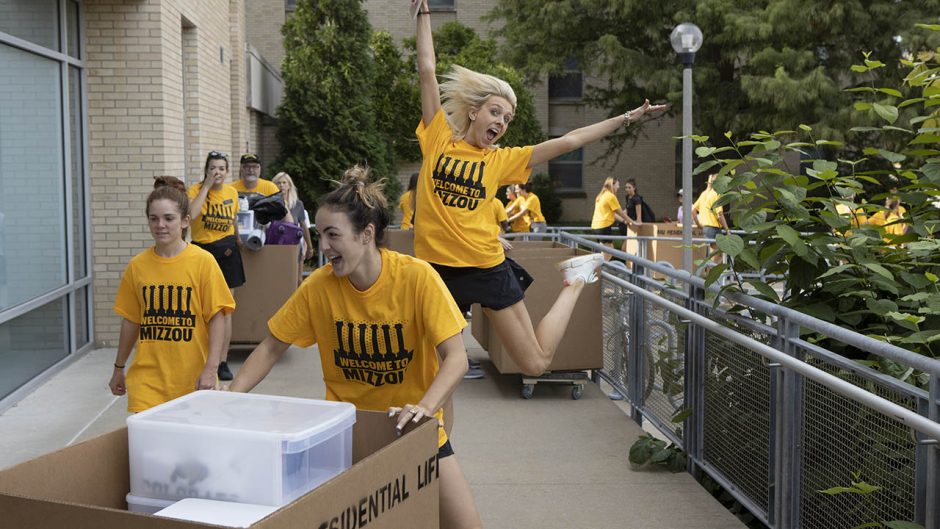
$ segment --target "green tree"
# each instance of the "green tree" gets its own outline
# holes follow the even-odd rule
[[[415,162],[421,159],[421,154],[414,132],[420,117],[420,106],[419,91],[415,70],[403,56],[401,50],[394,45],[390,33],[383,31],[373,33],[371,48],[375,59],[376,69],[372,86],[376,125],[383,136],[394,162],[407,161]]]
[[[719,139],[726,130],[745,132],[793,129],[801,122],[812,126],[820,135],[837,140],[853,140],[842,133],[853,125],[870,124],[870,116],[853,114],[841,90],[861,82],[848,68],[863,50],[878,50],[887,67],[881,74],[886,80],[897,81],[904,75],[896,63],[905,49],[918,49],[925,36],[908,31],[914,23],[938,12],[938,0],[866,0],[851,2],[835,2],[818,0],[761,0],[743,3],[735,0],[667,0],[656,2],[625,0],[614,2],[595,0],[501,0],[489,17],[504,23],[498,33],[506,41],[502,49],[506,60],[530,76],[561,72],[566,59],[575,59],[581,70],[609,81],[586,89],[585,102],[611,111],[612,115],[634,107],[642,98],[673,103],[673,113],[681,109],[681,68],[668,40],[674,25],[691,20],[703,30],[704,44],[696,56],[694,71],[695,114],[694,127],[698,133]],[[612,137],[611,150],[618,149],[625,135]],[[626,134],[637,134],[636,127]]]
[[[852,90],[865,100],[854,104],[855,112],[879,123],[873,127],[858,127],[844,133],[847,138],[868,141],[857,156],[841,142],[826,138],[805,123],[795,131],[753,133],[741,141],[729,132],[721,140],[731,146],[701,146],[695,152],[704,159],[698,170],[719,172],[714,187],[722,195],[718,203],[731,206],[735,227],[744,230],[745,235],[718,235],[718,247],[730,256],[733,275],[759,270],[785,279],[784,296],[780,299],[774,286],[758,279],[740,280],[732,288],[749,290],[762,297],[932,357],[940,356],[940,243],[940,127],[937,108],[940,104],[940,85],[935,76],[940,67],[938,51],[924,51],[901,60],[894,67],[865,55],[863,64],[853,65],[852,70],[869,78],[869,85]],[[792,152],[805,156],[822,148],[830,150],[828,159],[810,159],[805,174],[786,164],[784,154]],[[878,215],[887,216],[886,199],[898,196],[907,211],[886,225],[864,221]],[[914,383],[925,384],[926,377],[883,359],[875,367]],[[894,191],[883,186],[886,165],[897,180]],[[904,82],[890,85],[893,68],[902,69]],[[719,265],[711,271],[706,282],[715,281],[727,265]],[[940,26],[919,26],[939,36]],[[894,234],[886,228],[893,224],[905,228]],[[833,350],[844,346],[828,343]]]
[[[377,127],[373,85],[376,74],[375,56],[370,47],[372,32],[360,0],[299,0],[296,10],[282,28],[286,53],[282,68],[284,99],[278,110],[278,139],[282,150],[276,165],[292,175],[305,198],[314,200],[330,188],[329,181],[341,179],[344,170],[355,164],[368,164],[377,178],[391,175],[392,161],[389,143]]]

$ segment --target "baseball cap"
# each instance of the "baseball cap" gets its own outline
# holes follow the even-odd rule
[[[261,164],[260,158],[257,154],[251,153],[243,154],[240,159],[240,164],[255,163]]]
[[[677,190],[677,195],[679,196],[683,196],[684,194],[684,190],[680,188],[680,189]]]

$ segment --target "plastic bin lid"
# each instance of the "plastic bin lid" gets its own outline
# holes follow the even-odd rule
[[[183,425],[201,428],[233,430],[265,434],[310,435],[342,425],[355,423],[355,406],[349,403],[290,397],[220,391],[204,390],[194,392],[128,417],[128,425],[151,423]]]
[[[228,502],[196,498],[185,498],[155,513],[154,516],[200,522],[229,527],[247,527],[276,511],[280,507],[252,504]]]

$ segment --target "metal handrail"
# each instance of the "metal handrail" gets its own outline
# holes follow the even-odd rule
[[[750,349],[771,361],[824,385],[835,392],[878,411],[901,422],[934,439],[940,441],[940,424],[939,424],[852,384],[765,344],[746,336],[644,289],[632,284],[606,272],[602,272],[602,277],[621,287],[626,289],[691,321],[705,329]]]

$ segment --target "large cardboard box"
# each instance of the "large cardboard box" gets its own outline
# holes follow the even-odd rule
[[[547,370],[551,371],[573,371],[599,368],[603,366],[601,301],[600,281],[588,285],[584,288],[571,317],[564,337],[559,344],[554,359]],[[535,280],[526,292],[524,301],[533,325],[537,326],[554,303],[564,285],[556,263],[584,252],[563,245],[555,244],[550,247],[516,249],[506,254],[527,270]],[[479,310],[473,314],[480,316],[471,323],[474,327],[485,325],[486,329],[482,331],[490,357],[498,371],[503,374],[514,374],[522,372],[504,348],[490,320]]]
[[[436,421],[427,420],[400,438],[395,436],[393,423],[384,412],[358,411],[353,433],[353,467],[250,527],[260,529],[327,529],[341,527],[367,527],[371,529],[435,529],[439,527],[439,500]],[[0,527],[23,529],[185,529],[217,527],[213,525],[163,518],[126,511],[125,495],[129,491],[128,441],[126,427],[116,431],[0,471]]]
[[[626,252],[635,255],[641,256],[651,261],[660,261],[670,264],[673,268],[682,269],[682,257],[683,249],[681,240],[646,240],[628,239]],[[631,236],[682,238],[682,226],[676,223],[647,223],[636,228],[630,227],[627,233]],[[705,259],[707,248],[703,245],[693,248],[693,261]],[[699,238],[703,236],[701,228],[693,227],[692,238]],[[660,278],[661,274],[654,274],[654,277]]]
[[[267,245],[256,251],[242,249],[242,259],[247,282],[234,290],[236,309],[232,317],[232,343],[260,343],[268,334],[267,322],[297,288],[297,280],[299,272],[299,245]]]

